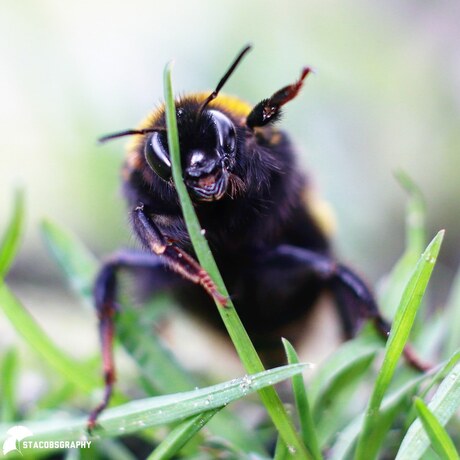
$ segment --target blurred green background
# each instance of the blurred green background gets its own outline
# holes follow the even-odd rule
[[[0,197],[0,223],[3,228],[10,211],[14,188],[22,184],[27,194],[27,229],[22,250],[8,279],[30,310],[56,303],[56,293],[64,290],[64,282],[40,241],[39,220],[46,216],[71,229],[98,255],[106,254],[120,246],[134,244],[127,225],[127,214],[119,189],[119,170],[123,157],[123,140],[98,147],[96,140],[100,135],[133,127],[162,99],[162,75],[165,62],[176,59],[174,82],[177,93],[212,89],[242,46],[250,41],[255,47],[224,89],[254,104],[296,78],[302,65],[313,66],[317,73],[309,78],[300,96],[287,106],[282,123],[299,145],[302,166],[309,169],[320,192],[335,208],[338,225],[335,244],[341,258],[359,269],[372,283],[379,279],[403,252],[405,195],[392,174],[402,168],[411,175],[427,197],[430,237],[440,228],[448,229],[436,278],[440,293],[435,302],[443,302],[443,287],[449,282],[460,258],[459,180],[460,170],[460,2],[396,1],[381,2],[301,1],[147,1],[113,2],[98,0],[76,2],[3,0],[0,4]],[[72,318],[72,297],[63,297],[66,318]]]

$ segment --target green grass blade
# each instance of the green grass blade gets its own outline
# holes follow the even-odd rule
[[[302,375],[297,375],[292,378],[293,390],[297,412],[299,419],[302,437],[305,445],[310,452],[312,457],[316,460],[322,459],[322,455],[320,450],[316,432],[313,419],[311,412],[304,380]],[[282,341],[289,364],[294,364],[299,363],[298,355],[290,342],[283,338]]]
[[[366,460],[375,458],[379,447],[379,442],[382,438],[381,433],[374,433],[373,431],[378,420],[380,406],[394,373],[396,366],[405,346],[419,306],[436,261],[445,231],[440,231],[429,245],[417,264],[404,292],[387,342],[384,360],[376,381],[366,412],[363,429],[359,439],[356,454],[356,460]]]
[[[407,193],[409,198],[406,208],[406,238],[405,251],[392,270],[385,281],[386,288],[380,298],[380,304],[383,312],[388,318],[393,318],[401,296],[421,253],[424,249],[426,245],[426,207],[424,198],[420,190],[408,175],[402,171],[397,171],[395,175],[398,181]]]
[[[415,398],[414,404],[420,420],[431,442],[432,447],[442,459],[455,460],[460,460],[460,458],[450,437],[447,432],[434,415],[420,398]]]
[[[171,63],[166,66],[164,74],[164,81],[165,101],[168,143],[171,158],[173,179],[179,196],[188,231],[200,264],[213,280],[221,293],[229,299],[229,295],[217,267],[206,240],[202,235],[199,223],[182,177],[175,104],[171,79]],[[264,369],[260,359],[241,322],[230,299],[224,309],[220,304],[216,305],[241,360],[248,373],[256,373]],[[301,440],[278,395],[274,389],[270,387],[260,391],[259,395],[279,432],[293,454],[293,458],[308,458],[309,456]]]
[[[181,367],[172,353],[163,345],[158,337],[152,333],[152,324],[145,322],[140,311],[126,302],[122,302],[121,311],[116,320],[116,326],[117,336],[120,340],[127,351],[133,358],[137,364],[140,371],[146,380],[161,393],[171,393],[190,390],[198,385],[198,382],[193,378],[191,374]]]
[[[281,437],[278,437],[273,458],[273,460],[287,460],[289,457],[289,453],[286,445]]]
[[[414,377],[403,385],[385,397],[380,408],[380,414],[383,419],[384,425],[387,425],[389,419],[398,414],[403,406],[408,405],[407,401],[417,390],[420,385],[430,378],[435,381],[438,374],[444,372],[449,363],[445,365],[441,365],[441,370],[436,374],[437,369],[434,369],[424,374]],[[364,419],[364,413],[356,417],[345,427],[341,431],[336,441],[329,452],[331,460],[342,460],[349,459],[353,448],[362,430]]]
[[[44,220],[41,225],[42,233],[45,242],[50,252],[64,273],[69,283],[78,296],[89,306],[93,307],[93,286],[99,263],[93,254],[82,244],[80,240],[69,231],[63,229],[55,223],[50,220]]]
[[[158,446],[146,460],[166,460],[171,458],[194,436],[199,432],[220,409],[219,407],[215,409],[199,414],[182,423],[171,431],[168,435]]]
[[[349,368],[355,367],[355,361],[359,361],[367,357],[375,355],[379,349],[382,349],[384,344],[373,327],[368,327],[356,337],[341,345],[321,366],[314,375],[309,384],[309,397],[313,408],[313,412],[322,410],[322,401],[330,391],[329,389],[338,385],[335,382],[342,379],[342,375],[347,374]]]
[[[369,325],[362,331],[358,337],[343,344],[317,371],[309,385],[309,396],[312,403],[312,414],[320,446],[329,445],[333,437],[346,424],[349,417],[350,405],[350,400],[359,387],[360,382],[368,372],[378,350],[383,347],[383,342],[374,329]]]
[[[460,407],[460,362],[456,365],[443,380],[428,405],[429,410],[431,411],[441,425],[445,426],[447,423]],[[410,427],[404,438],[397,455],[396,460],[416,460],[422,457],[429,445],[430,441],[419,419],[417,419]]]
[[[19,385],[18,376],[18,354],[16,349],[10,348],[4,353],[0,368],[0,373],[1,377],[0,384],[0,422],[5,423],[12,421],[16,418],[17,411],[18,409],[16,399],[16,392]]]
[[[400,170],[395,173],[396,178],[409,195],[409,200],[407,205],[406,220],[406,246],[407,250],[415,254],[420,254],[426,246],[426,241],[427,237],[426,232],[426,207],[425,200],[421,191],[409,175],[403,171]]]
[[[0,243],[0,278],[5,276],[14,260],[19,247],[21,234],[22,234],[24,222],[24,195],[22,190],[18,190],[15,195],[14,199],[14,203],[12,216]]]
[[[84,365],[70,357],[54,344],[18,300],[10,291],[5,283],[0,280],[0,307],[8,318],[13,326],[33,350],[45,361],[68,380],[86,392],[90,392],[99,386],[99,381],[93,378],[90,371]]]
[[[314,419],[316,423],[316,431],[318,435],[320,446],[328,445],[330,441],[346,422],[350,409],[350,402],[360,387],[360,384],[375,358],[375,352],[371,352],[355,360],[346,367],[343,372],[337,373],[331,385],[326,388],[321,398],[315,406],[314,415]]]
[[[101,437],[111,437],[129,434],[150,427],[165,425],[182,421],[190,417],[206,411],[226,406],[231,402],[268,386],[289,378],[305,369],[305,364],[283,366],[253,375],[243,377],[209,387],[186,392],[133,401],[117,407],[106,409],[98,420],[99,425],[95,430],[91,439],[95,440]],[[57,414],[57,418],[39,422],[33,421],[20,422],[35,434],[27,440],[33,441],[46,440],[80,440],[88,437],[86,430],[87,416],[69,419],[63,419]],[[0,445],[4,442],[6,433],[10,426],[1,425],[0,430]]]
[[[460,350],[455,353],[447,360],[445,365],[438,371],[432,381],[419,395],[424,398],[431,391],[433,387],[441,382],[445,377],[460,361]]]
[[[446,319],[445,317],[448,330],[448,335],[444,353],[445,357],[450,356],[457,350],[460,350],[460,269],[459,269],[454,280],[446,307],[447,312]]]
[[[445,377],[457,364],[460,360],[460,350],[453,354],[440,369],[431,380],[418,394],[419,397],[425,399],[427,395],[431,393],[434,387],[439,385],[440,383]],[[417,414],[414,405],[412,405],[405,418],[405,424],[404,424],[406,431],[413,422],[417,417]]]

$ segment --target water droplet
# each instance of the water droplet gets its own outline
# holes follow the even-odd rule
[[[247,375],[245,375],[241,380],[239,387],[243,392],[245,394],[249,391],[253,382],[252,381],[251,377],[250,377]]]
[[[434,257],[432,257],[428,255],[425,256],[425,261],[431,264],[434,264],[436,262],[436,258]]]
[[[205,229],[201,229],[200,231],[201,235],[205,236],[204,235],[206,234],[206,230]]]
[[[296,453],[296,448],[293,446],[288,446],[288,452],[292,455]]]

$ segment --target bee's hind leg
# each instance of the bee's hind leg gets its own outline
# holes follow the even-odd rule
[[[380,334],[387,340],[392,325],[382,317],[373,294],[363,279],[347,266],[337,262],[327,255],[295,246],[281,245],[275,250],[273,256],[284,258],[292,263],[303,264],[307,270],[325,282],[325,286],[332,292],[336,300],[345,333],[349,337],[353,337],[364,320],[371,320]],[[407,362],[416,369],[424,371],[431,367],[417,356],[410,345],[406,345],[404,352]]]

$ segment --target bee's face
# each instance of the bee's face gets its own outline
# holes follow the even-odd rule
[[[235,162],[235,158],[237,143],[235,126],[227,115],[218,110],[207,110],[203,112],[197,121],[196,112],[189,112],[179,107],[177,111],[177,117],[184,181],[195,201],[213,201],[221,199],[227,191],[229,180],[229,175]],[[149,164],[158,176],[168,182],[171,178],[171,163],[168,149],[167,136],[165,132],[154,132],[147,139],[145,146],[145,155]]]

